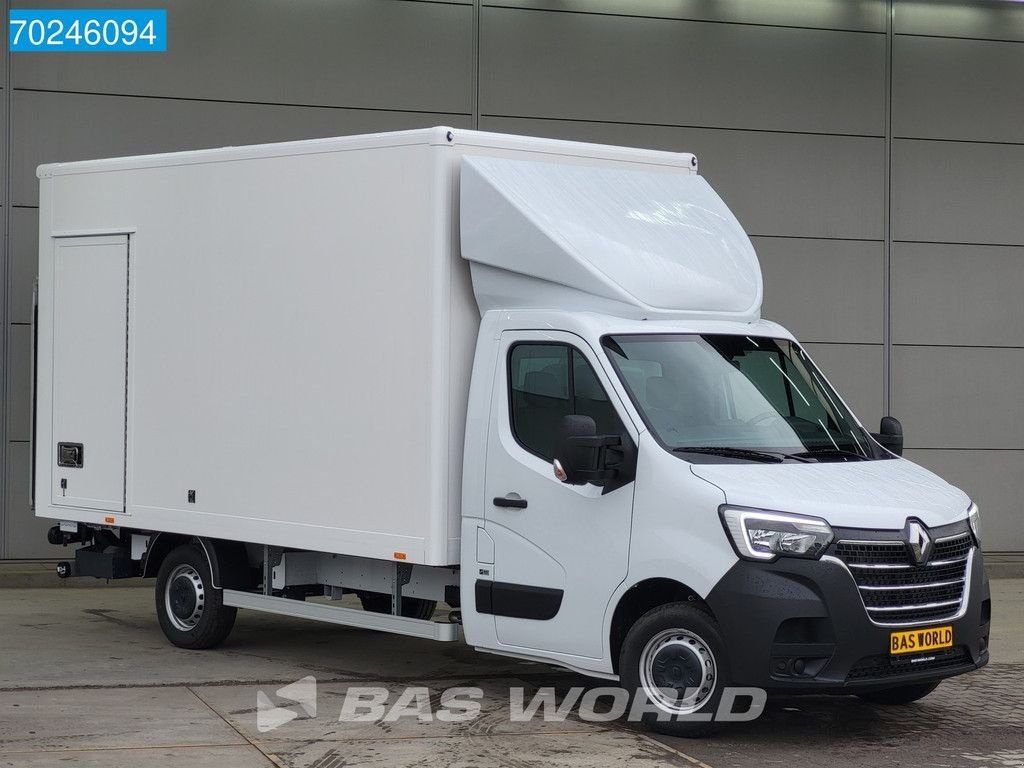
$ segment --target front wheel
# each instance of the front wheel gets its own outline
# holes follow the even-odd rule
[[[205,554],[196,546],[187,543],[171,551],[161,564],[156,581],[156,606],[159,623],[167,639],[176,646],[188,649],[204,649],[219,645],[228,635],[233,627],[237,612],[237,608],[224,606],[222,590],[213,587],[209,564]]]
[[[725,647],[716,621],[709,615],[686,603],[672,603],[655,608],[636,621],[627,634],[620,653],[620,681],[633,700],[632,711],[638,711],[638,705],[645,705],[642,720],[652,730],[669,735],[693,738],[709,735],[713,726],[710,717],[716,712],[723,690],[728,684],[729,670]]]
[[[917,701],[933,692],[938,687],[939,682],[909,685],[858,694],[861,699],[871,703],[885,705],[906,705]]]

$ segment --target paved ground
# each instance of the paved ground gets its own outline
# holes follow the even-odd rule
[[[588,723],[572,717],[561,722],[512,723],[508,716],[510,687],[524,687],[526,698],[545,685],[561,690],[594,682],[547,667],[478,654],[459,644],[442,644],[242,612],[234,634],[221,650],[189,653],[167,645],[157,627],[149,589],[0,589],[0,766],[176,766],[334,768],[345,766],[555,766],[637,765],[724,766],[962,766],[1004,768],[1024,766],[1024,580],[993,581],[995,611],[992,664],[983,671],[948,681],[922,703],[897,710],[867,705],[852,697],[771,698],[765,715],[755,723],[730,727],[709,740],[688,741],[648,735],[614,723]],[[441,714],[441,692],[459,685],[483,689],[482,714],[468,722],[423,722],[412,716],[389,722],[338,722],[346,694],[356,687],[385,687],[392,703],[409,684],[429,689],[428,710]],[[296,718],[268,732],[259,730],[257,696],[262,690],[265,703],[287,703],[275,691],[306,676],[316,677],[318,707],[314,718],[292,703]]]

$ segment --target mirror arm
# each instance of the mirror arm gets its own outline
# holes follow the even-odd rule
[[[588,482],[597,484],[615,479],[619,473],[619,468],[622,464],[623,454],[621,450],[615,450],[623,443],[620,435],[597,435],[593,436],[576,436],[568,438],[566,442],[574,447],[595,449],[595,465],[599,469],[583,470],[578,470],[578,474]],[[614,458],[618,461],[609,461]]]

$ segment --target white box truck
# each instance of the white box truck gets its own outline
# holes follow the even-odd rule
[[[169,641],[186,648],[213,647],[227,636],[239,607],[443,640],[459,639],[482,651],[547,662],[615,681],[644,700],[652,727],[687,736],[708,730],[691,716],[713,711],[726,685],[858,695],[899,704],[927,695],[941,679],[987,664],[990,608],[975,507],[964,493],[902,457],[902,428],[888,416],[874,436],[866,431],[787,329],[761,318],[762,280],[755,252],[737,220],[700,175],[694,156],[437,128],[426,130],[42,166],[35,356],[33,497],[36,515],[55,520],[51,542],[82,545],[59,569],[64,576],[156,576],[156,612]],[[446,621],[431,620],[440,600],[452,607]],[[331,604],[354,592],[363,607]]]

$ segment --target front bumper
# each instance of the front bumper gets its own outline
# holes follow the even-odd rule
[[[988,643],[991,608],[989,587],[981,551],[974,548],[962,616],[954,620],[937,620],[920,627],[953,625],[953,649],[890,657],[890,633],[898,628],[877,625],[869,619],[853,576],[844,564],[836,559],[808,560],[781,558],[773,563],[738,561],[709,594],[707,602],[719,622],[729,653],[732,682],[737,685],[796,692],[847,693],[936,681],[982,667],[989,661]]]

